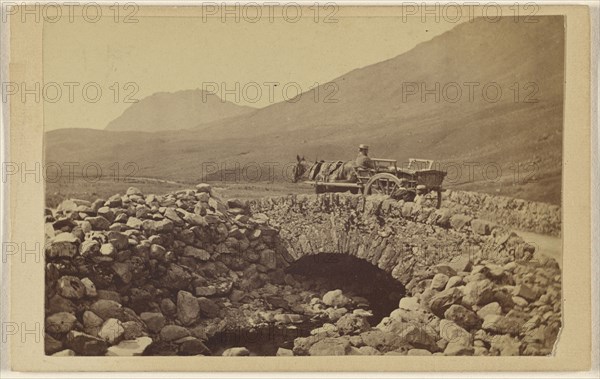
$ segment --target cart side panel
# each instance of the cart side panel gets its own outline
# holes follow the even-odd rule
[[[422,170],[424,171],[419,171],[415,173],[416,179],[418,185],[425,185],[429,189],[437,189],[441,188],[444,179],[446,175],[446,172],[435,170]]]

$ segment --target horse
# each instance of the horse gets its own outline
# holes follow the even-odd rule
[[[329,162],[325,161],[316,161],[312,164],[308,163],[305,158],[297,155],[297,163],[292,170],[293,175],[292,182],[296,183],[302,178],[319,182],[347,182],[352,183],[357,181],[354,161],[348,161],[344,162],[340,161]]]

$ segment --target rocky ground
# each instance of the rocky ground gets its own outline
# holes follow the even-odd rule
[[[406,354],[483,355],[545,355],[551,353],[560,327],[560,271],[556,262],[539,254],[516,262],[459,259],[416,272],[406,287],[409,296],[402,299],[394,312],[373,326],[368,301],[354,294],[312,285],[310,280],[285,272],[277,254],[278,232],[265,214],[251,212],[246,202],[235,200],[222,201],[213,194],[209,185],[200,184],[193,190],[176,191],[163,196],[142,194],[138,188],[129,188],[125,194],[95,201],[65,200],[54,210],[46,210],[46,353],[54,355],[249,355],[252,342],[244,339],[248,331],[260,331],[268,327],[296,332],[287,348],[275,346],[278,355]],[[235,345],[218,341],[228,334],[236,334]]]
[[[311,336],[295,340],[293,351],[295,355],[477,355],[485,356],[538,355],[551,354],[561,326],[560,271],[556,262],[543,256],[528,262],[511,262],[501,265],[482,261],[475,265],[465,261],[438,265],[414,278],[407,286],[412,295],[401,299],[398,308],[373,328],[360,315],[346,314],[334,324],[326,324],[321,328],[312,331]]]

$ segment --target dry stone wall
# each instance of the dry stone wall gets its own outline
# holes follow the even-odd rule
[[[251,216],[245,203],[235,200],[224,202],[212,194],[210,185],[200,184],[196,189],[176,192],[162,196],[142,194],[138,188],[130,188],[125,195],[117,195],[91,203],[83,200],[66,200],[55,210],[46,210],[46,350],[48,354],[71,355],[139,355],[143,353],[192,355],[205,354],[208,350],[203,342],[212,335],[228,328],[249,327],[258,322],[247,314],[254,315],[265,308],[266,298],[277,293],[286,294],[283,269],[277,268],[273,253],[278,231],[268,225],[267,218]]]
[[[443,206],[459,213],[491,221],[500,225],[515,229],[556,236],[561,236],[561,208],[556,205],[513,198],[466,191],[455,191],[447,190],[443,196]]]

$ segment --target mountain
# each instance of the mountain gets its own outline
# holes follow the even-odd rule
[[[206,163],[220,169],[209,178],[218,178],[221,171],[252,162],[279,162],[281,167],[293,161],[296,153],[311,159],[345,160],[354,159],[358,143],[370,144],[373,157],[392,158],[404,163],[410,157],[433,159],[448,171],[445,187],[495,193],[533,200],[560,203],[561,182],[564,67],[564,18],[557,16],[544,16],[535,24],[507,17],[496,23],[480,19],[464,23],[392,59],[354,70],[291,101],[278,103],[249,113],[205,123],[198,122],[195,129],[138,135],[100,131],[103,135],[75,129],[47,132],[47,156],[54,161],[81,160],[137,162],[144,175],[179,180],[197,180],[206,173]],[[423,98],[421,89],[429,91]]]
[[[254,108],[238,105],[222,100],[216,96],[206,94],[200,89],[194,90],[183,90],[172,93],[166,92],[159,92],[142,99],[125,110],[123,114],[108,124],[105,130],[122,131],[147,131],[151,132],[184,129],[237,116],[247,115],[255,111]]]

